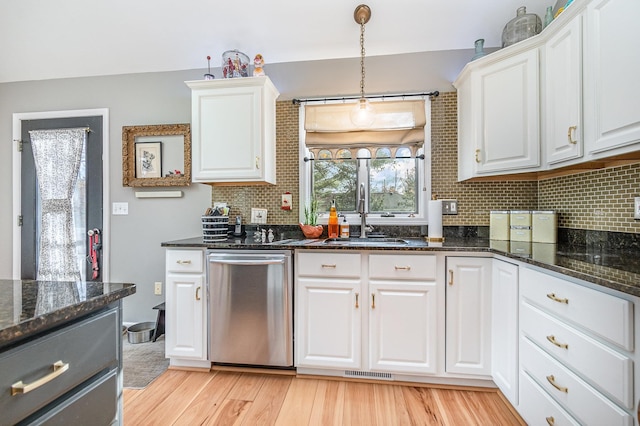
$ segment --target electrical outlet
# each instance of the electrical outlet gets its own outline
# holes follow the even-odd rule
[[[634,219],[636,219],[640,220],[640,197],[635,197],[634,200]]]
[[[442,200],[442,214],[445,215],[457,215],[458,213],[457,204],[457,200]]]
[[[162,282],[155,282],[154,285],[154,294],[157,295],[162,295]]]

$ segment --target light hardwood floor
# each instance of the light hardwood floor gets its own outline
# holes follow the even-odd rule
[[[525,425],[521,418],[515,415],[495,390],[461,390],[362,382],[223,371],[203,372],[168,370],[144,389],[124,389],[124,426],[148,425],[367,425]]]

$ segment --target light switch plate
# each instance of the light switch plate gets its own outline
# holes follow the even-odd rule
[[[128,202],[114,202],[112,205],[112,215],[128,215]]]
[[[444,200],[443,198],[442,203],[442,214],[445,215],[457,215],[458,213],[457,204],[457,200]]]
[[[157,295],[161,295],[162,293],[162,282],[155,282],[154,285],[154,294]]]
[[[252,208],[251,211],[251,223],[254,224],[266,224],[267,222],[267,209],[256,208]]]
[[[635,197],[634,200],[634,219],[636,219],[640,220],[640,197]]]

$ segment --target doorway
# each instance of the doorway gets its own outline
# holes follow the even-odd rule
[[[42,113],[14,114],[14,136],[19,135],[23,151],[14,157],[14,211],[19,218],[14,233],[14,279],[36,279],[39,250],[40,199],[29,131],[81,127],[89,128],[81,162],[81,166],[73,198],[74,233],[78,267],[82,280],[92,280],[95,265],[90,261],[92,245],[98,242],[99,246],[96,252],[99,260],[99,270],[95,281],[107,281],[108,261],[108,209],[108,143],[107,110],[84,110],[77,111]],[[87,234],[88,230],[99,230],[99,240],[89,238]]]

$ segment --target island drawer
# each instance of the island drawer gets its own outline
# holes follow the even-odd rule
[[[70,391],[104,370],[117,368],[118,360],[118,343],[121,337],[117,309],[114,308],[58,330],[0,354],[0,385],[3,390],[0,394],[0,411],[3,417],[2,421],[11,424],[16,423]],[[19,394],[20,382],[27,387]]]
[[[360,277],[361,273],[361,255],[358,253],[340,253],[324,251],[322,252],[308,252],[298,253],[296,267],[298,276],[331,277]]]
[[[596,335],[600,338],[615,344],[627,350],[633,350],[633,303],[627,300],[573,283],[557,277],[526,268],[521,268],[520,275],[520,291],[523,298],[551,313],[555,316],[566,320]],[[598,315],[593,314],[598,311]]]
[[[171,249],[166,251],[166,272],[189,273],[202,273],[204,269],[204,252],[201,250],[175,250]]]
[[[416,280],[425,280],[432,281],[436,279],[436,255],[392,254],[372,254],[369,258],[369,277],[373,279]]]

